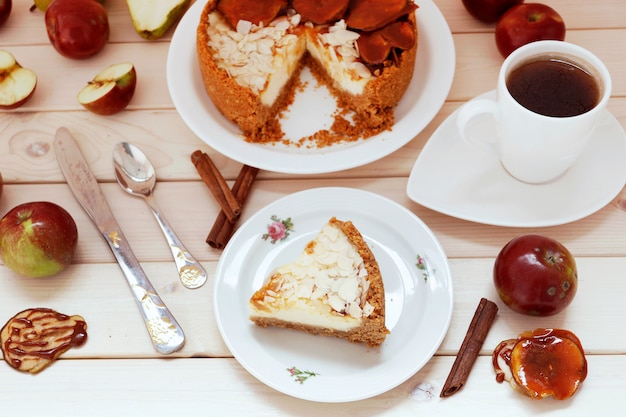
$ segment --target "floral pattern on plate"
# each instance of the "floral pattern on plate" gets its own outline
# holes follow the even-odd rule
[[[320,374],[307,370],[303,371],[294,366],[293,367],[287,368],[287,370],[292,377],[294,378],[294,382],[296,382],[300,384],[302,384],[308,379],[312,377],[318,376]]]
[[[284,219],[279,218],[277,215],[272,215],[271,218],[272,222],[267,227],[267,232],[262,235],[262,240],[269,240],[271,244],[275,244],[277,242],[285,240],[294,230],[294,226],[292,222],[291,217]]]

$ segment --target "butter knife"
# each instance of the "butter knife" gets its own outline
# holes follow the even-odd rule
[[[183,330],[157,293],[140,265],[114,217],[102,191],[88,165],[79,147],[74,138],[67,128],[62,127],[57,130],[54,143],[57,159],[61,169],[73,194],[95,224],[109,246],[120,266],[134,296],[155,349],[162,354],[168,354],[179,350],[185,342]]]

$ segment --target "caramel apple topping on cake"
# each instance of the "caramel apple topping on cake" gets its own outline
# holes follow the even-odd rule
[[[299,330],[309,333],[344,338],[352,342],[363,343],[373,347],[379,346],[385,339],[389,331],[385,326],[385,306],[384,285],[376,259],[357,228],[349,221],[342,221],[332,217],[312,241],[308,243],[298,258],[277,268],[258,291],[252,295],[249,302],[250,318],[256,324],[263,327],[273,326]]]
[[[308,66],[316,80],[327,87],[338,103],[334,122],[330,129],[322,129],[310,137],[296,142],[301,144],[308,138],[320,147],[341,141],[352,141],[369,137],[392,128],[394,121],[394,109],[408,87],[414,70],[418,33],[415,16],[416,5],[410,0],[391,0],[382,2],[375,0],[209,0],[203,9],[197,31],[197,52],[204,86],[211,99],[224,116],[239,126],[248,141],[257,142],[289,141],[284,139],[279,119],[294,99],[297,89],[302,86],[299,75],[304,65]]]

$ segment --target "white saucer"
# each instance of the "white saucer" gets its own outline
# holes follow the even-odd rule
[[[603,116],[596,133],[584,154],[563,176],[549,183],[538,185],[526,184],[515,179],[506,172],[496,157],[463,141],[458,134],[456,124],[457,110],[443,122],[433,134],[419,156],[411,172],[407,186],[407,194],[410,199],[426,207],[451,216],[480,223],[502,226],[521,227],[538,227],[558,225],[574,221],[590,215],[608,204],[622,189],[626,182],[626,133],[614,116],[607,111]],[[472,135],[494,136],[495,132],[493,121],[486,117],[476,121],[472,126]],[[479,96],[495,98],[495,90]]]
[[[426,364],[437,350],[449,327],[453,306],[453,287],[447,257],[435,236],[417,216],[396,202],[370,192],[349,188],[316,188],[288,195],[259,210],[238,229],[220,257],[215,276],[214,299],[217,325],[226,344],[240,364],[263,383],[290,396],[317,402],[348,402],[371,397],[392,389],[412,376]],[[275,268],[294,259],[332,216],[345,220],[351,220],[360,231],[378,261],[385,287],[386,326],[391,332],[380,347],[373,348],[332,337],[314,336],[303,332],[274,328],[260,328],[249,321],[248,300]],[[268,226],[278,219],[289,220],[291,226],[285,238],[272,241],[263,237],[268,231]],[[290,369],[315,373],[304,381],[298,380]]]
[[[198,137],[218,152],[236,161],[270,171],[294,174],[313,174],[338,171],[364,165],[390,154],[410,141],[430,123],[445,101],[453,81],[455,65],[455,50],[452,35],[444,17],[432,0],[421,0],[415,13],[419,29],[418,48],[414,73],[411,83],[395,110],[395,124],[392,131],[386,131],[365,140],[336,144],[322,149],[276,143],[272,144],[256,144],[245,141],[239,128],[222,115],[205,92],[196,55],[196,30],[202,10],[206,0],[198,0],[189,9],[178,24],[170,45],[167,62],[167,82],[172,101],[183,120]],[[303,71],[302,80],[307,81],[305,89],[297,94],[295,101],[281,122],[287,138],[295,141],[330,125],[336,103],[326,88],[319,88],[308,71]]]

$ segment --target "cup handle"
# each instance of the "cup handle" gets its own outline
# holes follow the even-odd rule
[[[488,141],[489,137],[483,135],[479,137],[468,135],[468,126],[472,119],[482,114],[491,114],[497,123],[500,117],[499,105],[496,101],[488,99],[473,99],[462,106],[458,113],[456,122],[459,135],[465,142],[488,152],[498,155],[496,139]],[[498,137],[494,135],[491,137],[495,138]]]

